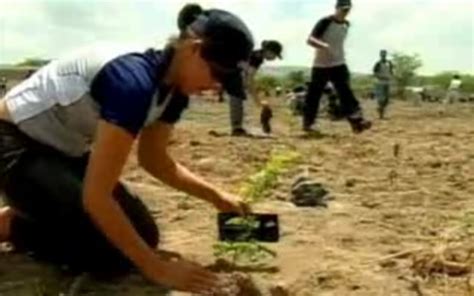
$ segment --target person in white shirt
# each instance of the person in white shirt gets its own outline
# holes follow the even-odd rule
[[[462,85],[462,81],[459,75],[454,75],[452,79],[448,88],[447,94],[444,101],[444,104],[451,104],[454,102],[458,101]]]
[[[314,133],[318,134],[319,130],[315,127],[317,118],[319,112],[320,100],[324,90],[328,82],[332,82],[339,98],[341,114],[349,123],[354,133],[358,134],[371,128],[372,122],[365,119],[362,109],[359,102],[354,93],[350,84],[350,72],[346,62],[345,49],[345,41],[349,30],[350,24],[347,18],[351,10],[352,6],[351,0],[336,0],[335,12],[331,15],[323,18],[318,21],[311,32],[307,40],[307,44],[315,49],[315,57],[311,75],[311,81],[309,85],[305,103],[303,119],[303,131],[310,134]]]

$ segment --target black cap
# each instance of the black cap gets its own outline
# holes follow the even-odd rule
[[[336,7],[339,8],[350,8],[352,7],[352,3],[351,0],[337,0],[337,1]]]
[[[273,53],[280,59],[282,59],[282,57],[283,47],[281,43],[275,40],[271,40],[267,41],[264,41],[262,45],[264,50],[269,51]]]
[[[249,58],[254,46],[254,42],[251,32],[242,20],[234,14],[226,11],[215,9],[211,9],[203,12],[189,27],[195,34],[204,39],[204,42],[202,50],[203,58],[210,62],[214,76],[218,79],[227,93],[232,96],[245,97],[245,92],[242,74],[242,66]]]
[[[178,15],[178,17],[177,24],[180,31],[184,31],[190,23],[194,22],[197,17],[203,12],[203,10],[199,4],[192,3],[190,4],[186,4],[181,10]]]

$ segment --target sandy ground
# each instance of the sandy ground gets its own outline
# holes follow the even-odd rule
[[[226,104],[195,102],[178,128],[173,145],[173,155],[194,171],[228,190],[237,192],[249,176],[259,171],[274,150],[296,151],[304,157],[283,173],[264,201],[255,205],[255,211],[279,213],[281,221],[281,243],[267,245],[279,255],[261,266],[242,265],[236,269],[250,272],[265,296],[273,286],[282,285],[289,295],[302,296],[384,296],[389,295],[412,296],[474,296],[474,276],[465,268],[474,267],[474,261],[468,256],[474,247],[474,105],[453,105],[442,114],[437,104],[416,105],[398,102],[391,106],[388,120],[376,121],[372,130],[359,136],[353,135],[345,122],[332,122],[322,119],[320,126],[325,136],[318,139],[302,138],[299,131],[299,119],[291,117],[284,107],[275,108],[275,139],[248,139],[211,136],[209,130],[226,132],[228,125]],[[178,252],[187,258],[209,265],[215,262],[212,245],[216,242],[216,211],[209,205],[163,186],[148,176],[136,166],[135,158],[131,156],[124,179],[150,206],[162,231],[162,248]],[[0,295],[58,295],[65,292],[74,280],[47,267],[39,265],[22,256],[3,253],[0,257]],[[148,285],[138,274],[111,282],[86,281],[77,295],[187,295],[182,293],[164,291]],[[303,172],[325,185],[334,199],[327,208],[298,208],[289,202],[291,181]],[[374,117],[373,102],[364,102],[368,115]],[[248,122],[256,127],[257,119],[253,113]],[[461,268],[461,272],[451,271],[452,263]]]

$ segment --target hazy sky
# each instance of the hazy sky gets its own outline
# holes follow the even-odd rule
[[[172,33],[176,33],[176,15],[183,4],[191,1],[175,0],[0,0],[0,64],[17,62],[26,57],[54,57],[78,47],[95,42],[108,41],[160,46]],[[352,24],[347,44],[348,61],[353,71],[368,72],[377,58],[379,49],[385,48],[391,51],[401,51],[420,54],[424,62],[423,73],[432,73],[447,70],[455,70],[474,74],[474,0],[353,0],[354,9],[349,18]],[[314,51],[305,44],[307,36],[318,19],[333,12],[334,0],[198,0],[204,7],[226,9],[236,13],[244,19],[252,30],[257,41],[273,38],[281,40],[285,47],[285,59],[273,65],[311,66]]]

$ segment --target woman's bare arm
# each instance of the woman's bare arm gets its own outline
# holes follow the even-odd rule
[[[221,194],[216,187],[192,173],[186,168],[174,160],[170,155],[167,148],[173,131],[173,126],[162,122],[158,122],[143,131],[140,137],[138,155],[140,165],[148,172],[159,180],[172,187],[209,202],[213,204],[220,198]]]
[[[84,183],[83,198],[83,202],[85,209],[95,223],[103,232],[111,242],[127,256],[135,265],[141,269],[146,269],[146,267],[154,257],[154,252],[143,240],[134,229],[131,223],[119,205],[115,200],[112,195],[113,190],[117,183],[132,146],[134,139],[127,131],[119,127],[104,121],[100,121],[98,129],[94,148],[90,158]]]
[[[217,280],[216,276],[198,265],[181,260],[175,261],[167,261],[159,257],[144,241],[137,233],[121,208],[112,196],[113,189],[117,183],[132,146],[134,139],[126,130],[101,120],[98,128],[95,146],[90,159],[86,175],[83,197],[84,207],[96,224],[113,244],[124,254],[152,281],[176,289],[196,293],[202,293],[213,288]]]
[[[6,100],[4,98],[0,98],[0,120],[1,120],[5,121],[10,122],[11,120],[10,114],[6,104]]]

